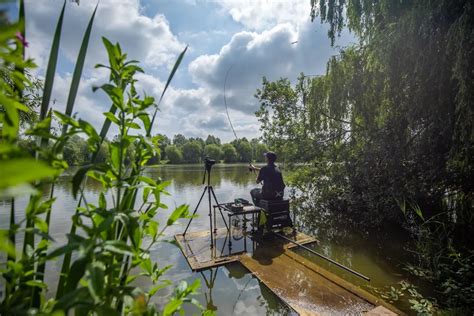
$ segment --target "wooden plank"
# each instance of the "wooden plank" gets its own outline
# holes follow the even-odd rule
[[[206,230],[207,231],[188,232],[184,237],[182,233],[174,236],[179,246],[190,267],[194,271],[198,271],[224,265],[233,262],[239,261],[242,254],[248,252],[252,253],[253,249],[256,244],[256,240],[259,242],[273,244],[275,241],[267,241],[263,239],[252,239],[250,234],[243,234],[241,230],[233,228],[233,237],[237,235],[242,237],[239,241],[233,240],[231,249],[228,245],[228,234],[226,228],[219,228],[214,236],[214,248],[210,249],[210,231]],[[286,235],[302,244],[310,243],[317,241],[314,238],[300,232],[291,232]],[[294,248],[297,245],[287,242],[283,242],[279,245],[285,249]]]
[[[393,316],[397,315],[397,314],[386,308],[382,306],[379,306],[372,310],[371,310],[364,315],[369,316]]]
[[[316,314],[343,314],[367,312],[375,307],[374,305],[324,277],[286,255],[288,251],[282,248],[266,247],[262,247],[256,250],[252,256],[243,255],[239,261],[248,269],[271,290],[298,313],[307,315]]]
[[[189,232],[184,237],[181,233],[174,236],[179,246],[190,267],[194,271],[198,271],[224,265],[233,262],[239,261],[242,251],[230,251],[226,245],[227,230],[224,228],[222,229],[218,229],[214,238],[214,248],[210,248],[210,231]]]
[[[329,281],[339,285],[347,290],[369,302],[375,306],[380,305],[400,316],[405,314],[394,306],[388,303],[366,291],[359,287],[345,280],[333,273],[321,267],[315,263],[291,251],[288,251],[284,254],[297,262],[304,265],[314,272],[321,275]]]

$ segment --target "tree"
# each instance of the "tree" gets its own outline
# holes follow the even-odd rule
[[[105,140],[101,145],[98,153],[96,158],[96,162],[103,162],[101,163],[108,161],[110,157],[110,153],[108,147],[108,141]]]
[[[191,137],[187,140],[189,140],[189,142],[196,142],[200,145],[202,150],[203,150],[205,145],[206,145],[205,141],[202,138],[198,137]]]
[[[24,83],[24,87],[22,89],[21,100],[23,104],[27,107],[29,111],[19,111],[20,125],[25,127],[25,124],[31,124],[35,122],[38,118],[38,113],[42,98],[43,82],[42,80],[32,75],[30,71],[26,70],[25,69],[24,74],[27,79]],[[0,67],[0,77],[3,81],[9,85],[13,92],[19,92],[19,87],[16,87],[16,83],[14,79],[12,79],[16,76],[12,76],[13,70],[9,67]],[[0,114],[4,113],[4,108],[2,104],[0,104]]]
[[[87,142],[83,138],[77,135],[74,135],[69,139],[64,147],[63,152],[63,159],[71,166],[75,166],[80,165],[84,163],[89,160],[89,155],[90,151]]]
[[[260,143],[256,143],[253,147],[255,161],[260,162],[264,162],[265,160],[264,153],[268,152],[269,151],[267,146],[264,144]]]
[[[184,162],[189,163],[197,163],[201,161],[202,151],[203,153],[201,145],[198,141],[191,141],[184,144],[184,145],[182,149]]]
[[[184,144],[188,142],[188,141],[184,135],[180,134],[175,134],[173,138],[173,145],[180,147],[184,146]]]
[[[238,161],[243,162],[248,162],[252,160],[252,147],[246,138],[240,138],[242,139],[232,141],[231,144],[233,145],[237,152],[238,156]]]
[[[474,62],[473,28],[474,16],[472,1],[427,0],[413,1],[392,1],[362,0],[339,1],[312,1],[313,18],[318,14],[323,22],[329,22],[329,36],[332,44],[345,25],[359,37],[359,44],[342,49],[339,55],[329,58],[325,75],[316,78],[300,77],[295,87],[285,78],[270,83],[264,78],[262,87],[256,95],[260,102],[259,118],[265,141],[269,146],[283,152],[286,159],[305,162],[305,166],[295,171],[292,186],[305,192],[307,202],[328,211],[349,216],[353,224],[363,226],[406,225],[407,204],[419,214],[423,209],[423,218],[415,217],[408,225],[436,216],[436,224],[428,228],[430,221],[416,232],[427,242],[421,249],[422,275],[437,283],[437,293],[444,293],[443,304],[457,308],[472,305],[474,294],[469,288],[472,284],[456,274],[464,266],[467,270],[463,274],[473,273],[472,257],[474,241],[472,207],[474,200],[474,84],[473,76]],[[457,291],[447,284],[456,284]]]
[[[204,157],[208,157],[209,158],[217,160],[215,161],[219,161],[222,159],[223,153],[222,149],[217,145],[215,144],[209,144],[205,146],[204,151]]]
[[[220,147],[221,143],[221,140],[219,138],[212,135],[208,135],[208,137],[207,137],[205,142],[207,146],[208,145],[212,144],[219,145]]]
[[[180,149],[175,145],[167,145],[165,149],[166,155],[168,159],[171,164],[178,164],[183,162],[183,155]]]
[[[171,145],[171,141],[170,138],[163,134],[157,134],[160,152],[160,159],[162,160],[166,160],[167,158],[165,148],[169,145]]]
[[[223,145],[222,146],[223,156],[224,162],[228,163],[232,163],[237,161],[238,159],[238,154],[235,148],[232,144],[225,144]]]

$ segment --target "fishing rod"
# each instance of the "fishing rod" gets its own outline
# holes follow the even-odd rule
[[[303,249],[308,251],[320,257],[345,270],[369,282],[370,278],[362,274],[343,265],[337,262],[332,259],[325,256],[309,248],[302,244],[298,243],[298,242],[276,232],[273,232],[273,234],[302,248]]]
[[[227,69],[224,81],[223,93],[224,103],[225,108],[227,117],[232,131],[237,142],[238,144],[239,140],[232,123],[228,109],[226,98],[226,85],[229,74],[234,64],[233,64]],[[251,161],[249,161],[249,164],[248,169],[251,173],[253,171],[255,174],[255,170],[251,167]],[[253,155],[253,148],[252,150],[252,157]]]

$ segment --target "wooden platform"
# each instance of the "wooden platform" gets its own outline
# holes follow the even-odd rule
[[[213,248],[210,247],[211,242],[210,231],[189,232],[184,236],[181,234],[174,235],[177,242],[190,267],[194,271],[198,271],[224,265],[233,262],[239,261],[242,255],[248,253],[253,253],[259,241],[251,238],[249,234],[244,234],[241,230],[233,228],[233,237],[231,243],[231,248],[229,248],[229,236],[225,228],[220,228],[214,235],[214,239]],[[316,239],[297,231],[296,234],[288,233],[288,237],[302,244],[306,244],[316,242]],[[280,244],[285,250],[297,246],[291,243],[285,242]]]
[[[300,315],[366,314],[371,315],[404,315],[401,311],[379,299],[366,291],[350,283],[299,255],[291,251],[275,246],[267,246],[259,248],[252,254],[241,256],[240,261],[248,270],[288,305]]]
[[[295,245],[277,237],[261,240],[253,238],[237,229],[232,232],[233,237],[230,249],[228,241],[229,235],[225,228],[218,230],[214,236],[212,249],[210,245],[211,239],[209,231],[191,232],[185,235],[179,234],[174,236],[192,270],[197,271],[220,266],[232,262],[239,261],[257,278],[300,315],[323,315],[344,314],[391,315],[403,313],[391,305],[386,303],[364,290],[350,283],[290,250]],[[292,235],[291,230],[284,233],[287,237],[302,244],[307,244],[317,241],[313,238],[300,232]]]

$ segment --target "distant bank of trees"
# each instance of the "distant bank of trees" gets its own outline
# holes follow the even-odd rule
[[[248,141],[245,137],[222,145],[220,138],[210,135],[205,139],[192,137],[188,138],[180,134],[174,135],[173,140],[165,135],[160,134],[156,137],[160,150],[160,155],[151,158],[148,162],[149,165],[153,165],[166,162],[171,164],[192,163],[200,163],[206,157],[227,163],[246,162],[253,161],[260,162],[264,161],[263,153],[268,151],[268,147],[257,139],[253,139]],[[63,151],[63,157],[70,166],[82,165],[90,161],[90,151],[86,140],[78,135],[74,135],[67,143]],[[109,154],[107,147],[113,140],[105,140],[103,143],[98,155],[98,162],[106,161]],[[33,153],[33,141],[29,139],[22,139],[19,144],[24,148],[29,149]],[[126,158],[130,161],[133,158],[135,151],[133,143],[128,149]]]
[[[205,139],[199,138],[186,138],[184,135],[176,134],[171,141],[166,135],[161,135],[160,145],[161,151],[160,161],[167,161],[172,164],[189,163],[199,163],[206,157],[227,163],[256,161],[259,162],[264,161],[263,153],[268,151],[268,147],[257,139],[248,140],[244,138],[230,142],[231,143],[222,144],[220,139],[216,136],[210,135]],[[158,163],[157,159],[151,162]]]

